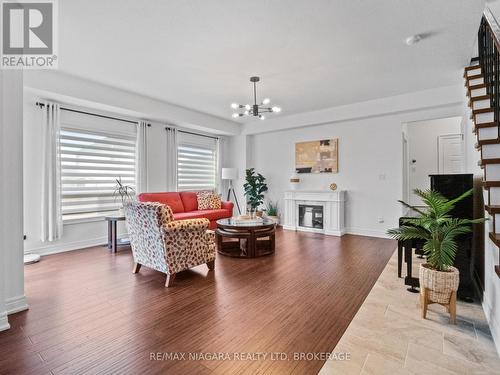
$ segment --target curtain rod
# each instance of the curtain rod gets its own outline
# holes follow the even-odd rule
[[[184,130],[178,130],[178,132],[182,132],[182,133],[194,135],[204,137],[210,138],[218,140],[220,138],[216,136],[212,136],[198,133],[186,131]],[[165,130],[169,130],[174,129],[176,128],[169,127],[165,127]]]
[[[64,107],[60,106],[61,110],[63,110],[71,112],[84,114],[93,116],[98,117],[116,120],[129,123],[136,124],[139,122],[137,121],[128,120],[124,119],[110,116],[102,115],[95,113],[77,110]],[[46,105],[44,103],[36,102],[36,105],[40,107],[41,108],[42,108]],[[147,127],[151,127],[151,123],[147,123]]]

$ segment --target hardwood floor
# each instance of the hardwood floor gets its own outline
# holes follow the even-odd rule
[[[347,235],[342,238],[278,230],[276,236],[276,254],[251,260],[217,256],[214,273],[203,266],[178,274],[173,287],[166,289],[164,275],[142,266],[138,274],[132,274],[133,262],[130,250],[124,247],[116,254],[110,254],[105,247],[97,247],[44,257],[41,262],[26,267],[26,291],[31,310],[10,316],[11,330],[0,333],[0,374],[6,374],[153,373],[190,374],[284,374],[316,374],[325,362],[320,360],[293,360],[294,353],[332,351],[385,266],[396,246],[394,241],[361,236]],[[289,360],[264,360],[235,360],[235,353],[272,353],[286,353]],[[152,353],[185,353],[186,360],[150,360]],[[226,353],[234,360],[207,360],[207,356],[214,353]],[[188,353],[202,353],[206,360],[189,360]]]

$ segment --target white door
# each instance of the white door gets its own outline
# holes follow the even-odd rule
[[[440,135],[438,138],[438,174],[455,174],[464,173],[465,160],[464,153],[464,140],[462,134],[453,134],[449,135]]]

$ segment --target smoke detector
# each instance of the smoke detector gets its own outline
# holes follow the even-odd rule
[[[417,34],[412,36],[411,36],[407,38],[406,39],[405,41],[408,46],[413,45],[417,43],[422,39],[421,35]]]

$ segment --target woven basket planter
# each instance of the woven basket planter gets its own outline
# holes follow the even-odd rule
[[[422,263],[419,270],[420,289],[422,294],[426,287],[429,291],[429,302],[442,304],[443,305],[447,305],[450,301],[451,293],[458,291],[459,281],[459,273],[458,269],[454,267],[450,267],[449,271],[437,271]]]

